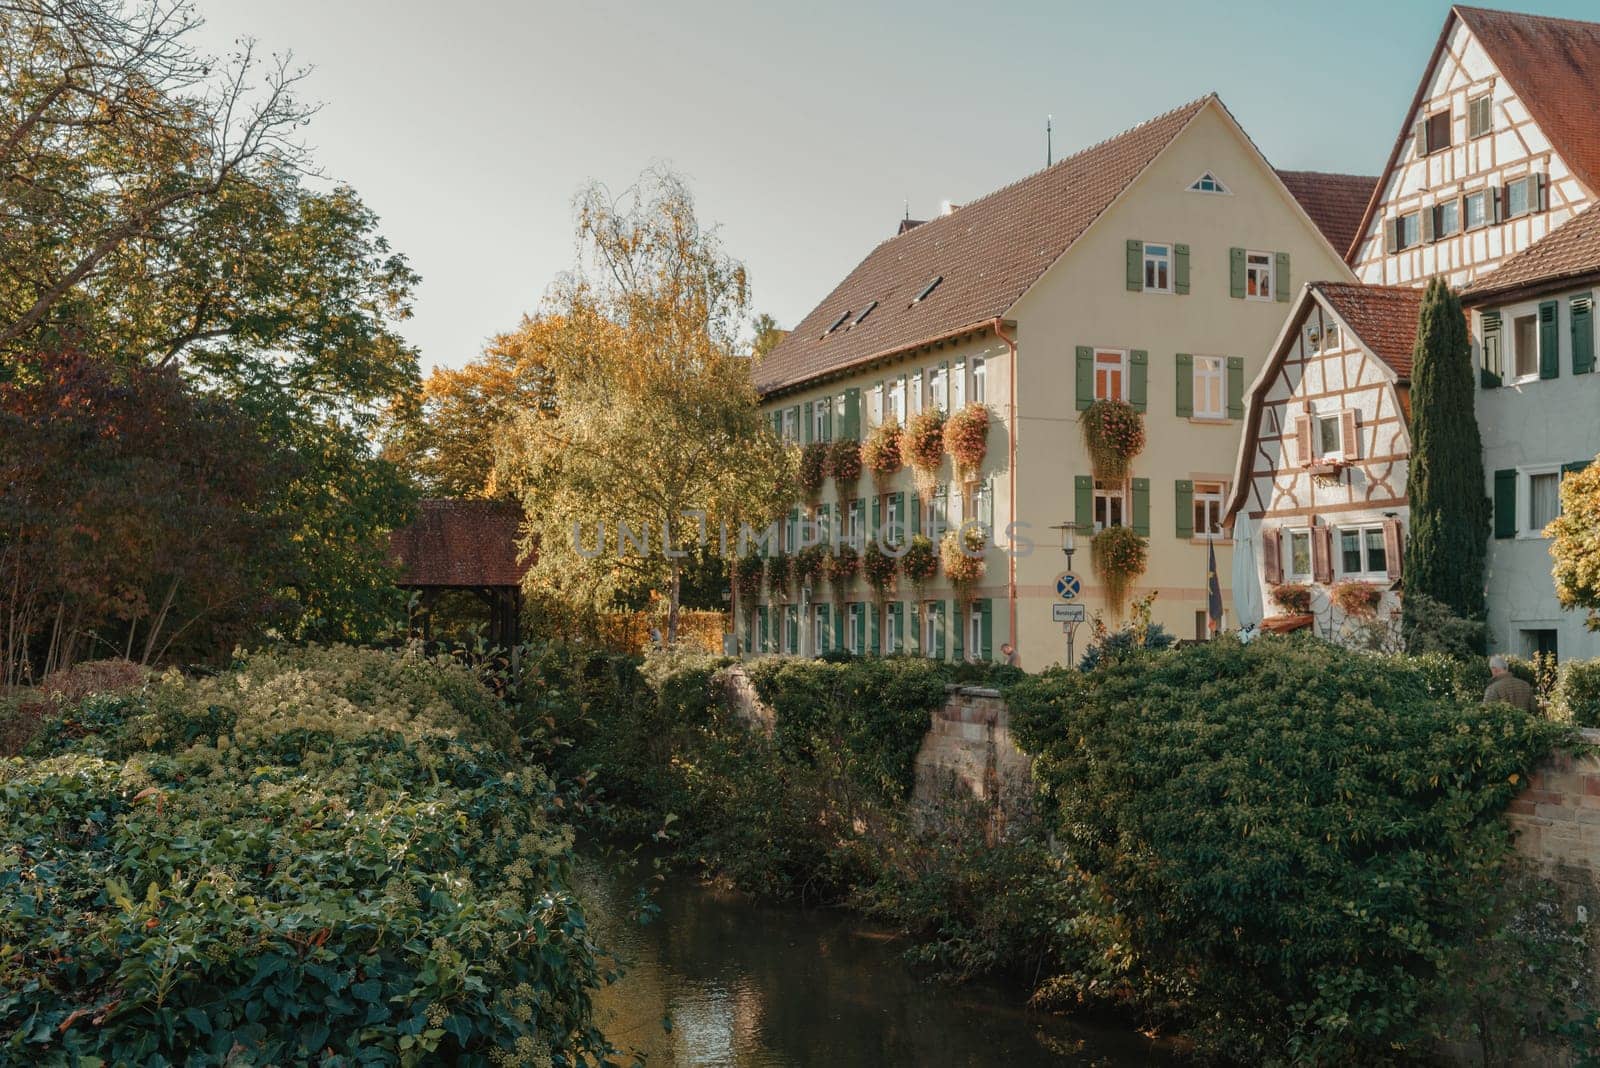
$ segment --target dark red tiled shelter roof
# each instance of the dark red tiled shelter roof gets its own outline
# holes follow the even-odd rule
[[[514,502],[468,499],[421,500],[414,523],[390,534],[390,554],[403,573],[399,584],[410,587],[471,587],[519,586],[529,564],[518,561],[517,541],[523,517],[522,508]]]
[[[1409,381],[1419,316],[1424,290],[1411,287],[1318,282],[1311,287],[1327,301],[1367,347],[1395,372],[1400,379]]]
[[[1366,208],[1378,181],[1378,177],[1323,172],[1278,170],[1278,176],[1338,253],[1343,255],[1355,242]]]
[[[1543,288],[1600,274],[1600,206],[1591,207],[1530,246],[1501,263],[1499,267],[1463,288],[1462,295],[1463,304],[1477,305],[1494,296],[1514,291]]]
[[[758,391],[769,393],[990,322],[1004,314],[1214,97],[1208,96],[1157,117],[938,218],[904,231],[879,245],[757,365],[754,377]],[[934,278],[942,279],[925,300],[913,301]],[[830,333],[828,328],[848,312],[842,324]]]

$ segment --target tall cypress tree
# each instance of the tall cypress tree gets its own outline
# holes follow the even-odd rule
[[[1432,598],[1457,615],[1481,620],[1485,609],[1483,581],[1490,508],[1486,495],[1480,433],[1474,414],[1474,382],[1469,339],[1461,302],[1442,279],[1436,278],[1428,284],[1421,307],[1412,368],[1411,448],[1408,481],[1410,529],[1406,544],[1404,594],[1406,602],[1419,595]]]

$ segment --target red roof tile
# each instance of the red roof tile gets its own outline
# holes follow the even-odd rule
[[[822,374],[847,368],[998,319],[1056,261],[1213,97],[1208,96],[1155,118],[958,209],[903,232],[877,246],[755,369],[756,387],[765,393],[802,383]],[[912,302],[935,277],[943,280],[924,301]],[[824,336],[829,327],[848,311],[842,326]]]
[[[1501,263],[1499,267],[1463,288],[1462,297],[1464,303],[1476,305],[1493,296],[1511,291],[1553,285],[1600,273],[1600,205],[1588,209],[1525,249]]]
[[[519,561],[516,543],[524,514],[519,505],[509,502],[471,499],[453,500],[421,500],[414,523],[390,534],[390,555],[402,570],[402,586],[469,587],[518,586],[529,564]]]
[[[1424,292],[1421,288],[1340,283],[1316,282],[1311,287],[1328,302],[1362,342],[1403,380],[1409,380],[1412,368],[1412,355],[1416,340],[1418,320]]]
[[[1453,10],[1477,38],[1558,153],[1592,193],[1600,194],[1600,127],[1595,116],[1600,115],[1600,23],[1456,6]]]
[[[1365,210],[1378,181],[1378,177],[1308,171],[1278,171],[1278,176],[1338,253],[1343,255],[1355,242]]]

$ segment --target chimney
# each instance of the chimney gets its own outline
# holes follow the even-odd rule
[[[940,216],[948,216],[955,213],[962,206],[947,199],[941,202]]]

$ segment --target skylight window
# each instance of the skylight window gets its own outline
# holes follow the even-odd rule
[[[1188,187],[1188,191],[1228,195],[1229,191],[1223,183],[1208,171],[1198,178]]]
[[[847,309],[839,315],[837,319],[825,330],[823,336],[826,337],[838,329],[850,316],[850,311]]]
[[[912,302],[913,305],[922,301],[927,298],[942,281],[942,276],[935,276],[917,296]]]
[[[859,325],[865,320],[870,313],[877,307],[879,302],[876,300],[872,300],[855,319],[851,326]]]

